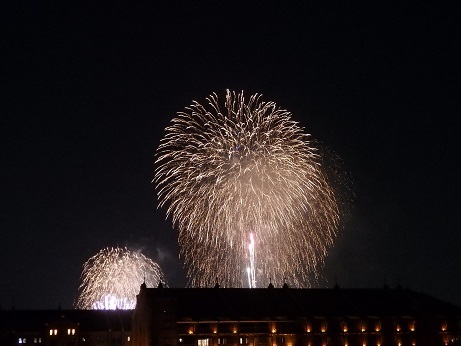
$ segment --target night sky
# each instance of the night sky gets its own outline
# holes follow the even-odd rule
[[[272,101],[289,110],[307,132],[339,155],[352,178],[355,198],[350,215],[327,258],[318,287],[376,287],[401,285],[461,305],[460,197],[459,138],[459,49],[460,35],[455,26],[454,8],[438,7],[421,2],[410,5],[367,4],[363,5],[260,6],[227,2],[211,2],[207,5],[135,5],[117,6],[113,4],[48,4],[40,2],[18,2],[2,11],[1,117],[0,224],[0,307],[5,308],[71,308],[76,295],[83,263],[102,248],[118,245],[138,249],[161,265],[171,287],[184,287],[187,282],[171,220],[165,220],[165,209],[158,209],[153,183],[155,151],[171,118],[194,100],[202,101],[213,91],[223,96],[226,89],[263,94],[263,100]]]

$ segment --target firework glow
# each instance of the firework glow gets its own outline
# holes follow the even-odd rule
[[[253,234],[250,233],[250,242],[248,246],[250,265],[247,269],[248,279],[248,284],[249,288],[256,288],[255,266],[255,254],[254,239]]]
[[[327,252],[337,235],[341,217],[340,204],[331,183],[332,179],[319,148],[292,117],[290,112],[277,106],[274,102],[263,102],[261,95],[255,94],[246,99],[242,93],[228,91],[223,103],[215,93],[208,97],[206,103],[194,102],[174,118],[158,148],[154,181],[159,199],[159,207],[167,206],[167,217],[171,216],[174,227],[179,231],[180,253],[187,267],[190,286],[208,286],[216,277],[224,287],[266,287],[270,276],[275,283],[284,281],[295,287],[309,287],[317,278]],[[257,264],[254,257],[257,251]]]
[[[79,290],[79,296],[74,307],[81,309],[134,309],[136,304],[136,296],[139,292],[140,286],[144,281],[147,287],[156,287],[160,282],[165,283],[165,279],[159,265],[139,252],[132,252],[126,248],[122,248],[117,247],[103,249],[85,262],[81,276],[82,281]]]

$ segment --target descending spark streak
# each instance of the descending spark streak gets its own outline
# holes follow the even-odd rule
[[[228,90],[223,104],[215,93],[207,98],[208,104],[202,104],[196,101],[173,119],[157,151],[156,168],[154,180],[159,198],[159,206],[167,206],[167,215],[172,217],[173,224],[179,231],[180,250],[188,270],[189,286],[205,286],[218,276],[223,286],[232,287],[244,287],[246,279],[245,270],[247,266],[247,230],[251,229],[258,245],[258,266],[249,280],[264,286],[269,276],[280,282],[285,276],[289,284],[296,287],[307,286],[316,278],[323,261],[337,234],[341,214],[337,197],[333,190],[323,156],[311,138],[291,117],[291,113],[278,107],[275,103],[261,101],[261,96],[256,94],[245,100],[243,93],[237,94]]]
[[[255,266],[255,252],[254,254],[255,249],[254,238],[252,233],[250,233],[250,242],[248,246],[250,261],[250,266],[251,267],[247,268],[248,273],[249,287],[252,288],[256,288]]]
[[[116,248],[108,248],[101,250],[95,255],[85,262],[81,276],[82,282],[79,288],[80,293],[75,305],[78,309],[134,309],[136,302],[136,295],[138,294],[140,285],[143,281],[149,286],[157,285],[160,282],[166,282],[159,265],[140,253],[130,251],[126,248]]]

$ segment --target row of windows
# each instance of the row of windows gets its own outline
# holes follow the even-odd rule
[[[29,341],[29,343],[39,344],[43,343],[42,342],[42,338],[40,337],[34,337],[32,341]],[[24,338],[20,337],[22,338],[18,338],[17,343],[20,344],[27,344],[28,342],[28,338]],[[57,329],[51,329],[50,331],[50,335],[52,336],[57,335]],[[74,335],[75,333],[75,329],[69,329],[68,331],[68,335]],[[105,341],[105,337],[97,337],[97,342],[103,342]],[[82,337],[81,341],[84,342],[88,342],[89,340],[88,338]],[[131,341],[131,337],[127,336],[125,341],[130,342]]]
[[[370,346],[382,346],[382,339],[377,339],[373,342],[362,340],[358,345],[355,341],[353,345]],[[208,338],[204,338],[202,339],[197,339],[195,345],[198,346],[210,346],[214,343]],[[285,337],[279,337],[274,341],[274,345],[292,345],[292,340],[286,340]],[[400,346],[407,345],[416,346],[416,341],[412,340],[413,341],[406,340],[405,342],[400,339],[396,339],[394,346]],[[238,345],[248,345],[249,341],[247,337],[243,337],[239,339]],[[228,340],[225,338],[218,338],[218,345],[224,345],[228,344]],[[341,344],[344,346],[352,346],[347,339],[343,339]],[[315,345],[320,345],[325,346],[329,345],[327,339],[324,339],[320,344],[316,343]],[[268,340],[260,340],[259,345],[268,345]],[[307,341],[307,346],[312,346],[314,345],[312,341]],[[180,344],[184,343],[181,337],[179,340]],[[234,340],[229,344],[235,345]],[[447,342],[444,343],[447,344]]]
[[[105,337],[101,336],[97,336],[99,337],[96,337],[96,342],[105,342]],[[91,340],[88,338],[82,337],[82,342],[88,342]],[[121,340],[119,339],[112,339],[112,343],[114,344],[119,342]],[[131,341],[131,337],[129,336],[127,336],[126,339],[127,342],[129,342]]]
[[[303,328],[301,324],[293,323],[256,323],[253,325],[246,323],[238,324],[203,324],[185,325],[181,326],[179,332],[182,334],[205,334],[210,332],[215,333],[249,333],[257,332],[262,333],[266,332],[277,333],[298,333],[303,331],[307,333],[314,333],[318,332],[325,333],[330,329],[345,333],[366,332],[381,332],[383,327],[381,321],[377,321],[373,322],[369,321],[348,322],[344,321],[339,322],[339,331],[338,324],[328,323],[327,321],[314,323],[309,322],[304,324]],[[409,321],[393,322],[392,325],[393,330],[397,332],[416,332],[416,323],[413,319]],[[442,331],[447,331],[447,323],[443,321],[439,329]],[[388,324],[386,330],[390,330]]]
[[[55,335],[54,336],[58,335],[58,329],[50,329],[49,331],[49,335],[51,336]],[[67,329],[67,335],[75,335],[75,329],[69,329],[71,328]]]
[[[27,338],[19,338],[18,340],[18,344],[26,344],[27,342]],[[38,343],[42,343],[42,338],[33,338],[33,343],[37,344]]]
[[[197,346],[210,346],[210,339],[206,338],[204,339],[198,339],[197,342]],[[248,337],[240,337],[239,340],[239,345],[248,345]],[[218,338],[218,345],[226,345],[228,342],[227,338]],[[182,337],[181,339],[180,337],[179,342],[182,343],[183,341]]]

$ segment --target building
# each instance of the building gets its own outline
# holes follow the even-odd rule
[[[132,346],[220,346],[233,345],[256,346],[290,346],[339,345],[343,346],[428,345],[461,345],[461,308],[426,295],[402,288],[391,289],[387,287],[380,289],[304,289],[278,288],[254,289],[208,288],[177,289],[173,288],[148,288],[143,284],[139,293],[132,326]]]
[[[7,346],[14,345],[27,346],[131,346],[131,326],[133,310],[16,310],[12,310],[0,310],[0,346]]]
[[[199,346],[333,346],[337,345],[346,346],[461,345],[461,308],[426,295],[405,288],[359,289],[344,289],[337,287],[330,289],[310,289],[272,288],[260,289],[199,288],[180,289],[170,288],[148,288],[143,284],[137,298],[136,310],[0,310],[0,346]]]

